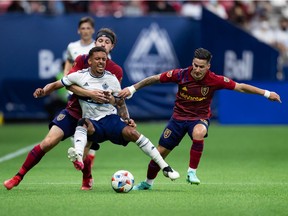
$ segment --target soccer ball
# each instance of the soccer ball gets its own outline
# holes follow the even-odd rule
[[[127,193],[132,190],[132,189],[134,185],[134,178],[132,174],[129,171],[125,170],[120,170],[116,172],[112,175],[111,185],[115,192],[116,191],[118,193]]]

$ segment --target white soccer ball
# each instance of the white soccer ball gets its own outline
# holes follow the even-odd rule
[[[129,171],[125,170],[119,170],[112,175],[111,185],[115,192],[116,191],[118,193],[127,193],[132,190],[132,189],[134,185],[134,177]]]

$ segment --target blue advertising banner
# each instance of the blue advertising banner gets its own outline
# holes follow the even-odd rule
[[[52,79],[61,69],[61,65],[65,57],[65,51],[69,42],[78,40],[77,29],[78,20],[85,15],[45,16],[30,15],[0,15],[1,33],[0,49],[5,50],[5,54],[0,58],[0,94],[1,104],[0,109],[4,112],[5,118],[31,118],[35,112],[36,99],[31,98],[34,90],[30,88],[32,79],[35,87],[43,87],[43,82],[37,82]],[[170,16],[160,17],[154,16],[152,17],[118,18],[111,17],[99,18],[94,17],[96,22],[96,30],[105,27],[113,29],[117,34],[118,42],[111,55],[113,60],[124,68],[123,88],[148,76],[166,71],[175,68],[190,66],[194,50],[200,46],[200,22],[189,18]],[[162,87],[155,86],[148,87],[127,102],[132,118],[168,118],[172,111],[175,86],[168,86]],[[37,113],[45,112],[40,102]],[[15,85],[14,80],[22,80],[21,85]],[[22,90],[21,99],[16,94]]]
[[[224,75],[232,79],[240,81],[247,81],[251,80],[258,81],[276,81],[278,51],[253,37],[248,33],[226,21],[221,19],[207,10],[203,10],[202,24],[202,46],[211,51],[213,55],[212,64],[212,70],[219,74]]]

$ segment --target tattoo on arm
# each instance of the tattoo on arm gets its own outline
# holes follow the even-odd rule
[[[157,83],[161,82],[160,81],[160,74],[156,75],[148,77],[134,85],[134,87],[138,90],[146,86],[151,85]]]
[[[118,113],[118,114],[122,119],[126,119],[129,118],[129,113],[124,99],[117,98],[117,99],[115,98],[116,101],[115,101],[117,105]]]

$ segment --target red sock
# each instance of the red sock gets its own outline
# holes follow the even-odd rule
[[[153,160],[151,160],[148,166],[147,174],[147,178],[150,179],[155,179],[157,175],[160,170],[160,168],[157,163]]]
[[[199,163],[202,155],[204,144],[204,140],[194,140],[193,138],[193,143],[190,150],[190,156],[189,167],[195,169],[197,169]]]
[[[83,162],[84,164],[84,169],[82,171],[83,175],[83,179],[91,178],[92,177],[91,172],[91,166],[92,162],[91,157],[88,156],[90,155],[87,155]]]
[[[22,166],[17,174],[19,176],[22,178],[23,178],[25,174],[39,162],[45,154],[45,152],[40,148],[40,144],[39,144],[35,146],[34,147],[28,154],[26,158],[26,159],[22,165]]]

